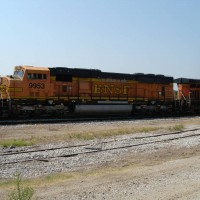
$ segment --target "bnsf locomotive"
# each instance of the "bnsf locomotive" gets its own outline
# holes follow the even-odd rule
[[[179,78],[175,80],[171,77],[160,75],[138,73],[136,74],[109,73],[94,69],[85,69],[57,67],[51,68],[27,66],[16,66],[13,75],[4,77],[0,77],[0,117],[28,116],[60,116],[64,117],[70,114],[135,114],[139,113],[146,114],[162,114],[176,112],[186,112],[190,111],[195,112],[200,112],[200,80],[188,79]],[[178,84],[178,93],[174,94],[173,85],[174,82]]]

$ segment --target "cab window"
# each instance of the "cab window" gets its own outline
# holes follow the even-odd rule
[[[16,70],[18,71],[15,71],[13,76],[15,77],[22,78],[23,78],[24,74],[24,71],[20,70]]]
[[[28,73],[27,78],[30,79],[36,79],[40,80],[43,79],[47,79],[47,74],[31,73]]]

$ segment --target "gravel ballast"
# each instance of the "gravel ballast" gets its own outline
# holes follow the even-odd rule
[[[16,151],[52,148],[57,148],[56,150],[33,152],[18,154],[11,156],[0,156],[0,180],[13,178],[16,172],[20,172],[24,178],[38,178],[60,172],[65,173],[79,172],[80,173],[107,168],[120,169],[117,173],[100,174],[97,178],[90,176],[86,178],[81,178],[77,180],[66,180],[66,183],[59,184],[55,186],[55,192],[51,191],[51,186],[47,187],[45,192],[42,187],[35,189],[41,193],[34,198],[45,199],[146,199],[145,195],[149,195],[148,199],[178,199],[186,199],[184,195],[184,190],[180,188],[187,184],[188,186],[187,194],[191,199],[195,199],[199,194],[196,187],[200,185],[198,173],[200,168],[200,160],[199,155],[200,145],[200,130],[190,131],[183,133],[188,137],[175,140],[169,140],[172,136],[168,135],[156,137],[145,137],[150,136],[166,134],[168,131],[156,130],[157,131],[146,133],[137,133],[114,136],[104,139],[97,139],[85,141],[75,140],[77,141],[56,142],[45,144],[39,144],[34,147],[21,147],[11,148],[10,151]],[[75,124],[41,125],[22,125],[13,127],[17,134],[27,131],[27,134],[32,134],[32,129],[38,128],[40,134],[46,135],[42,131],[47,130],[46,126],[53,126],[58,132],[62,130],[75,131],[78,129],[85,130],[95,128],[99,130],[112,129],[113,127],[142,126],[156,125],[160,126],[165,125],[184,124],[184,130],[190,129],[200,128],[200,117],[193,118],[145,120],[114,122],[100,122]],[[92,149],[101,149],[101,151],[68,157],[58,156],[60,155],[75,154],[79,152],[83,153]],[[10,138],[11,126],[0,127],[2,137],[7,132]],[[78,147],[61,149],[58,148],[69,146],[74,146],[77,145],[87,145]],[[161,137],[167,141],[163,142],[151,143],[152,141],[161,139]],[[5,153],[9,148],[1,148],[0,152]],[[2,164],[10,161],[17,162],[10,164]],[[29,162],[22,162],[23,159],[29,159]],[[116,147],[129,146],[128,148],[118,148]],[[0,189],[0,194],[7,194]],[[189,137],[191,133],[198,136]],[[196,184],[195,189],[191,184]],[[166,191],[171,191],[168,196]],[[175,191],[171,190],[173,185]],[[69,188],[65,191],[63,187]],[[48,190],[51,195],[46,194]],[[191,170],[187,171],[190,165]],[[145,145],[135,145],[145,143]],[[187,164],[183,164],[187,159]],[[173,137],[177,137],[179,135],[174,135]]]

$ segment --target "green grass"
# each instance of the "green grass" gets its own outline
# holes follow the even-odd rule
[[[0,146],[7,147],[15,146],[15,147],[30,146],[34,144],[34,142],[32,141],[27,141],[23,139],[12,139],[14,140],[10,140],[0,141]]]
[[[60,172],[62,173],[53,173],[49,175],[42,177],[38,178],[26,179],[23,180],[23,184],[24,184],[29,187],[35,187],[47,185],[59,182],[62,182],[64,180],[73,179],[79,176],[83,173],[79,173],[81,174],[75,172],[69,173],[64,173]],[[16,185],[16,179],[10,179],[8,180],[1,180],[0,183],[0,188],[14,188]]]
[[[154,127],[143,127],[145,128],[125,129],[117,129],[102,131],[86,133],[81,133],[71,134],[69,135],[69,139],[87,140],[91,140],[97,138],[105,138],[113,136],[121,135],[126,134],[130,134],[139,132],[143,132],[147,133],[149,132],[158,130],[160,128]]]
[[[138,127],[137,132],[143,132],[147,133],[153,131],[159,130],[159,128],[155,127],[142,127],[144,128],[139,128]]]
[[[148,133],[149,132],[158,130],[161,128],[155,127],[145,127],[141,128],[117,128],[109,130],[100,130],[98,131],[92,130],[88,132],[81,131],[77,133],[70,132],[72,133],[68,134],[58,134],[46,136],[36,138],[32,139],[37,143],[38,142],[48,142],[52,141],[52,138],[55,141],[64,141],[79,140],[81,141],[86,140],[84,141],[90,140],[102,138],[106,138],[114,136],[122,135],[126,134],[130,134],[142,132]]]
[[[176,125],[172,126],[174,127],[169,127],[169,130],[172,131],[182,131],[184,129],[184,125],[180,124]]]

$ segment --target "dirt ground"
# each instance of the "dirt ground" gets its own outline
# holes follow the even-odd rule
[[[120,200],[124,199],[131,200],[135,199],[140,200],[144,199],[153,200],[157,199],[161,200],[167,199],[171,200],[176,199],[189,200],[195,200],[200,199],[200,147],[188,150],[184,149],[174,152],[173,149],[164,151],[150,156],[143,155],[141,158],[125,158],[119,162],[104,168],[96,173],[85,176],[82,176],[73,180],[64,181],[58,184],[49,186],[47,185],[41,188],[37,188],[37,196],[35,199],[87,199],[107,199]]]
[[[193,147],[178,149],[173,146],[167,149],[163,149],[150,154],[146,153],[132,154],[111,163],[106,163],[102,166],[98,166],[92,170],[78,171],[76,175],[66,179],[58,179],[48,182],[42,183],[42,178],[39,184],[34,184],[32,185],[35,191],[33,200],[43,199],[44,200],[51,200],[55,199],[64,200],[86,200],[100,200],[104,199],[109,200],[141,200],[145,199],[152,200],[173,200],[177,199],[186,200],[200,200],[200,139],[199,141],[199,145]],[[200,126],[200,117],[195,118],[184,118],[179,120],[173,119],[167,121],[163,120],[144,121],[131,123],[127,122],[121,124],[113,122],[105,127],[100,124],[99,126],[95,125],[95,130],[102,130],[107,127],[110,130],[126,127],[157,126],[172,126],[178,124],[183,124],[186,128]],[[51,131],[54,134],[73,131],[80,131],[80,126],[82,132],[90,130],[93,125],[86,125],[82,124],[82,126],[67,125],[67,128],[63,126],[44,125],[34,126],[26,126],[14,127],[15,133],[22,138],[26,133],[30,137],[39,133],[40,135],[45,136]],[[1,138],[6,138],[17,137],[12,133],[13,129],[8,127],[3,127],[0,132]],[[6,199],[7,195],[13,188],[13,186],[4,187],[0,187],[0,200]]]

